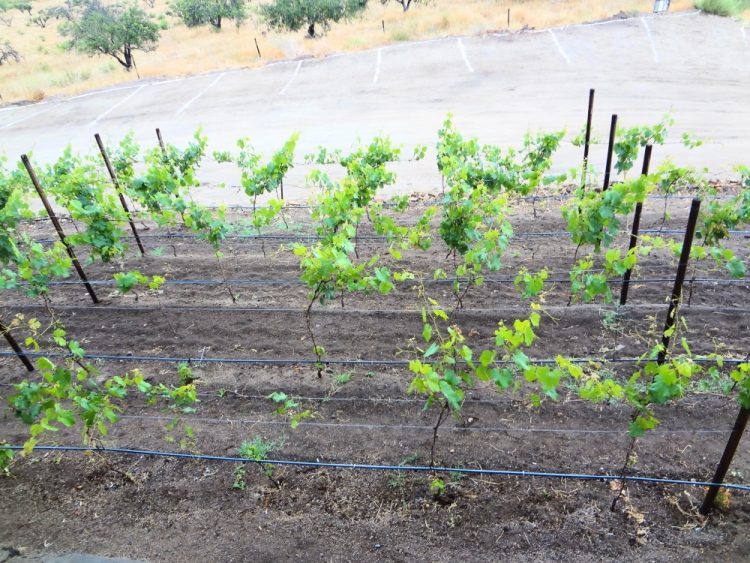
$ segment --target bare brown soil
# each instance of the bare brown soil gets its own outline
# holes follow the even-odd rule
[[[0,479],[0,543],[30,553],[77,551],[160,561],[318,560],[323,561],[498,561],[745,560],[750,554],[746,531],[750,518],[748,496],[737,492],[708,522],[696,516],[704,491],[700,488],[630,484],[617,510],[609,511],[617,485],[598,481],[447,475],[445,493],[431,494],[429,474],[275,467],[270,480],[255,464],[246,466],[246,490],[233,489],[235,465],[123,456],[38,453],[14,465],[12,478]],[[117,296],[112,285],[96,287],[104,302],[94,308],[79,284],[53,288],[52,300],[62,322],[88,353],[189,358],[200,381],[201,404],[184,420],[195,429],[194,451],[234,457],[241,443],[256,436],[280,442],[275,458],[382,464],[428,464],[437,410],[424,411],[419,398],[405,394],[411,378],[404,366],[330,364],[320,380],[311,364],[273,366],[201,362],[201,358],[313,359],[303,316],[308,290],[298,282],[298,261],[275,240],[265,240],[265,257],[257,240],[234,239],[225,248],[224,268],[238,301],[232,304],[208,245],[182,238],[148,238],[146,247],[158,254],[141,259],[133,255],[124,265],[86,267],[92,280],[110,280],[112,272],[133,268],[177,280],[215,279],[214,285],[167,285],[159,295]],[[524,390],[499,396],[489,386],[470,390],[461,418],[449,419],[439,431],[435,463],[455,467],[607,474],[619,473],[627,445],[628,409],[620,405],[591,405],[564,391],[561,399],[533,409]],[[603,360],[639,356],[652,347],[662,327],[676,262],[666,252],[642,260],[626,309],[597,305],[566,307],[570,288],[564,281],[549,284],[544,303],[546,311],[532,358],[591,357],[601,360],[586,367],[627,375],[634,366]],[[498,320],[511,321],[528,313],[511,280],[520,267],[550,269],[550,279],[566,280],[576,249],[562,236],[529,235],[563,230],[557,202],[538,203],[536,219],[529,204],[514,205],[512,221],[516,233],[502,269],[468,294],[455,320],[476,350],[490,345]],[[633,473],[679,479],[710,480],[736,414],[736,402],[707,385],[704,390],[659,411],[663,424],[638,442]],[[409,340],[422,331],[414,289],[402,288],[390,296],[359,296],[313,310],[314,331],[332,360],[408,360]],[[744,357],[750,349],[749,283],[695,282],[688,286],[680,331],[697,354],[719,350],[727,356]],[[112,446],[176,451],[166,426],[175,415],[132,403],[105,443]],[[281,389],[314,414],[293,431],[265,396]],[[662,225],[662,202],[648,205],[642,228],[684,229],[688,200],[670,201],[671,218]],[[174,365],[137,360],[102,363],[108,374],[139,367],[155,381],[177,382]],[[447,265],[443,246],[437,243],[428,253],[409,253],[404,267],[425,273]],[[45,310],[33,301],[15,296],[4,300],[5,311],[46,318]],[[6,409],[0,422],[4,439],[21,444],[28,430]],[[733,464],[732,482],[742,482],[750,473],[750,451],[743,443]],[[25,375],[9,357],[0,362],[2,393]],[[729,279],[727,274],[706,261],[689,270],[691,279]],[[311,232],[303,209],[287,216],[295,231]],[[449,285],[431,287],[449,309],[455,300]],[[382,251],[383,243],[363,238],[361,256]],[[730,246],[746,257],[748,240],[737,234]],[[79,444],[77,433],[60,432],[54,443]],[[279,280],[275,285],[252,283],[246,280]],[[36,225],[39,237],[50,233],[47,226]]]

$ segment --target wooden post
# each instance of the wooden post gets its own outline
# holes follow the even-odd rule
[[[261,53],[257,39],[258,38],[254,38],[254,40],[256,48],[258,54],[258,58],[262,58]]]
[[[10,333],[10,329],[0,320],[0,330],[10,346],[29,372],[33,372],[35,369],[29,358],[24,353],[14,338]]]
[[[723,482],[745,430],[750,415],[750,411],[747,408],[741,407],[728,441],[712,481],[716,486],[710,488],[700,508],[700,513],[707,516],[711,511],[719,490],[719,485]]]
[[[97,132],[95,138],[101,154],[122,206],[127,215],[130,226],[142,256],[145,256],[145,251],[125,199],[114,170],[112,166],[105,147],[100,136]]]
[[[589,154],[591,133],[593,114],[593,107],[594,103],[595,89],[590,88],[589,93],[586,128],[585,132],[584,149],[583,161],[582,180],[582,187],[585,188],[586,182],[586,177]]]
[[[677,312],[682,292],[686,272],[693,240],[696,228],[701,202],[700,198],[694,198],[692,202],[686,230],[674,285],[670,299],[667,315],[664,328],[662,335],[662,346],[657,359],[658,364],[663,364],[666,358],[668,345],[669,345],[672,330],[675,324]]]
[[[610,184],[610,179],[614,147],[618,117],[615,113],[611,118],[611,123],[609,137],[608,148],[602,192],[606,191]]]
[[[160,147],[162,151],[162,153],[166,155],[166,150],[165,145],[163,141],[161,133],[160,128],[156,128],[156,133]]]
[[[642,212],[643,202],[638,202],[635,209],[629,245],[629,253],[636,248],[638,239],[640,222]],[[620,306],[625,306],[627,299],[632,271],[632,267],[624,273],[620,299]],[[642,176],[648,175],[653,145],[647,145],[645,151],[642,172]]]
[[[72,248],[67,241],[61,226],[42,188],[30,162],[26,154],[22,154],[21,159],[40,198],[61,241],[65,247],[70,258],[77,272],[92,300],[96,304],[100,302],[88,280]]]

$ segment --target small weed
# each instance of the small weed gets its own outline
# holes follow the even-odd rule
[[[268,458],[270,453],[283,447],[284,443],[284,439],[274,440],[264,440],[257,435],[251,442],[244,441],[239,449],[239,456],[248,460],[258,463],[261,471],[277,488],[281,485],[273,478],[273,465],[268,463],[261,463],[263,460]],[[235,470],[235,476],[238,471]]]
[[[66,71],[62,77],[51,82],[52,86],[61,88],[89,80],[91,76],[90,72],[86,71],[80,72]]]
[[[192,369],[187,362],[182,362],[178,364],[178,374],[181,386],[188,385],[194,382],[196,378],[193,375]]]
[[[246,470],[244,465],[240,465],[235,468],[234,474],[234,481],[232,487],[236,489],[244,491],[247,485],[245,480],[246,474]]]
[[[396,30],[391,33],[391,39],[394,41],[409,41],[412,37],[410,33],[405,30]]]
[[[715,505],[717,509],[724,511],[728,510],[731,504],[731,491],[724,489],[719,489],[715,501]]]
[[[467,474],[457,471],[450,473],[450,482],[453,484],[457,484],[461,482],[466,475]]]
[[[342,386],[351,381],[353,374],[350,372],[340,373],[336,378],[336,383],[341,386]]]
[[[10,474],[10,468],[13,461],[14,456],[14,452],[9,448],[0,445],[0,475],[9,476]]]
[[[443,479],[435,478],[430,482],[429,489],[432,495],[436,497],[442,495],[446,489],[446,485]]]
[[[402,472],[398,472],[388,480],[388,487],[395,489],[404,487],[406,480],[406,475]]]
[[[601,311],[601,321],[602,325],[606,330],[611,331],[617,331],[620,327],[619,321],[620,317],[620,311],[616,309]]]

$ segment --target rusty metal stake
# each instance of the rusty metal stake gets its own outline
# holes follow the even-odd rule
[[[672,330],[675,324],[678,306],[681,298],[685,275],[687,269],[693,240],[696,228],[701,202],[700,198],[694,198],[692,202],[686,230],[674,285],[671,296],[664,328],[662,335],[662,346],[657,359],[658,364],[663,364],[666,358],[668,346],[670,341]]]
[[[617,114],[613,114],[611,118],[611,123],[609,137],[608,148],[602,192],[606,191],[609,188],[612,163],[617,124],[618,117]]]
[[[127,215],[130,226],[142,256],[145,256],[145,252],[131,214],[117,178],[100,135],[96,132],[95,138],[101,154],[122,206]]]
[[[10,346],[29,372],[33,372],[35,369],[32,363],[22,350],[14,338],[10,333],[10,329],[0,320],[0,330]]]
[[[719,491],[720,486],[723,482],[745,430],[750,414],[750,410],[742,406],[737,417],[732,431],[712,481],[715,486],[710,487],[700,508],[701,515],[708,515],[711,511]]]
[[[61,226],[42,188],[31,164],[26,154],[22,154],[21,159],[40,198],[61,241],[65,247],[70,258],[77,272],[92,300],[96,305],[100,302],[88,280],[72,248],[67,242]]]
[[[258,43],[257,38],[254,38],[254,40],[256,48],[258,54],[258,58],[262,58],[260,49]]]
[[[635,209],[629,245],[629,253],[635,249],[637,244],[639,232],[640,221],[642,212],[643,202],[638,202]],[[627,301],[632,269],[628,269],[624,274],[620,299],[620,306],[624,306]],[[645,150],[644,159],[642,170],[642,176],[648,175],[652,152],[652,145],[647,145]]]

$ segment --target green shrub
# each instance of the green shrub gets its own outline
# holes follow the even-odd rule
[[[750,8],[750,0],[695,0],[695,7],[706,13],[727,17],[736,16],[740,14],[745,9]]]

